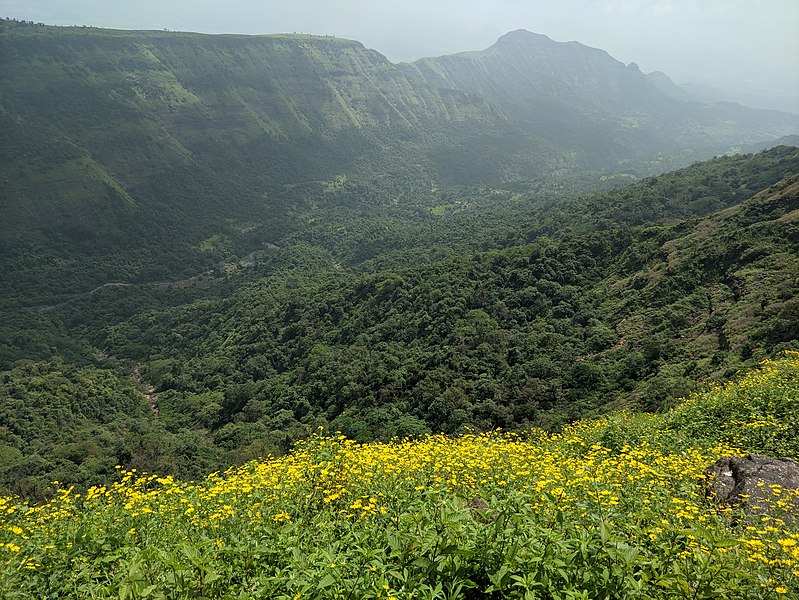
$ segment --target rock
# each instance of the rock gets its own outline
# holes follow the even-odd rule
[[[791,458],[778,458],[761,455],[751,454],[745,457],[723,457],[706,469],[705,474],[708,475],[707,493],[719,503],[727,505],[744,505],[752,509],[768,512],[799,513],[799,462]]]
[[[477,496],[468,505],[473,517],[476,520],[480,522],[487,523],[495,521],[498,515],[490,513],[489,506],[484,499]]]
[[[469,503],[469,507],[476,510],[485,511],[489,508],[487,503],[481,497],[477,496]]]

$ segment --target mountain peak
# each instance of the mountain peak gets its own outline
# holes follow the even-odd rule
[[[525,29],[517,29],[501,36],[497,41],[495,45],[500,47],[507,46],[526,46],[541,45],[554,42],[548,36],[532,32]]]

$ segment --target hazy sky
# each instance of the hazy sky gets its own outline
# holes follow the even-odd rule
[[[396,61],[486,48],[507,31],[522,28],[545,34],[558,41],[574,40],[603,49],[625,63],[636,61],[644,72],[662,70],[677,82],[709,83],[753,105],[770,100],[799,114],[799,0],[283,0],[0,0],[0,16],[66,25],[75,24],[118,28],[163,29],[217,33],[262,33],[297,32],[329,34],[356,39]]]

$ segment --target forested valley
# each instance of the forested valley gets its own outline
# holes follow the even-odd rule
[[[352,39],[304,34],[240,35],[61,27],[0,18],[0,594],[1,598],[237,599],[422,599],[799,598],[799,218],[799,115],[726,102],[702,86],[683,85],[578,42],[560,42],[520,28],[484,49],[398,63]]]
[[[590,194],[584,181],[562,191],[537,186],[453,188],[419,195],[401,207],[371,206],[367,187],[346,180],[319,188],[327,201],[325,218],[251,256],[237,256],[232,240],[220,241],[211,251],[218,262],[211,270],[182,281],[108,285],[49,305],[22,307],[7,313],[2,380],[2,480],[7,490],[33,498],[47,498],[54,480],[89,485],[115,478],[116,464],[189,478],[268,454],[281,454],[320,426],[361,441],[490,429],[523,430],[535,425],[553,431],[574,420],[621,408],[656,411],[712,380],[723,381],[764,358],[797,346],[797,296],[799,156],[795,147],[780,146],[755,155],[722,157],[640,182]],[[360,205],[370,216],[352,217]]]
[[[360,441],[538,426],[552,432],[577,419],[624,408],[657,411],[709,381],[719,381],[797,344],[797,149],[789,144],[799,122],[795,115],[722,103],[702,104],[670,96],[662,73],[655,79],[599,50],[518,29],[483,51],[396,64],[356,41],[309,35],[228,36],[55,27],[5,19],[0,24],[4,94],[0,102],[0,174],[3,190],[0,350],[0,486],[34,502],[52,495],[54,480],[88,486],[113,480],[117,464],[189,479],[258,457],[286,452],[320,426]]]

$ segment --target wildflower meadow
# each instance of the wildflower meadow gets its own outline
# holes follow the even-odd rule
[[[49,598],[189,599],[208,598],[350,598],[354,599],[469,598],[579,599],[600,598],[799,598],[799,524],[789,513],[798,492],[773,487],[770,511],[755,512],[720,506],[705,495],[705,469],[721,456],[756,452],[796,457],[799,450],[799,353],[788,353],[727,385],[708,388],[662,414],[619,413],[573,424],[553,435],[542,431],[469,433],[454,437],[441,435],[360,445],[340,435],[319,430],[283,457],[268,457],[189,483],[120,467],[116,484],[79,491],[64,484],[48,503],[29,507],[13,497],[0,498],[0,596],[10,599]]]

